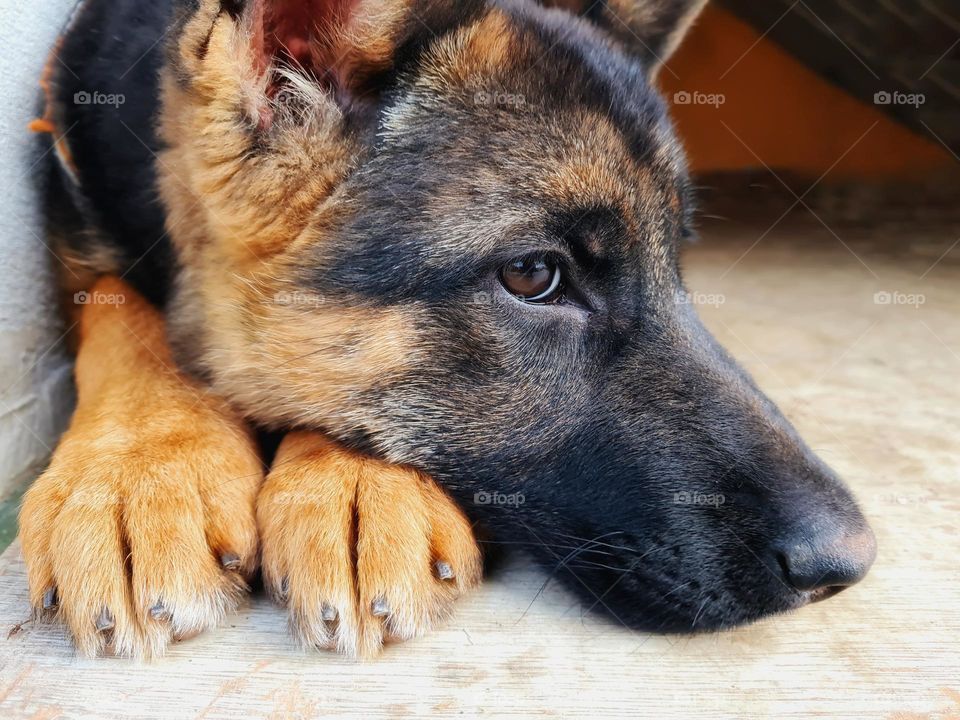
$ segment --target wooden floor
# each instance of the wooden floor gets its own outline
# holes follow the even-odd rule
[[[30,624],[23,568],[16,543],[0,559],[0,718],[50,720],[57,718],[392,718],[419,717],[884,718],[943,720],[960,717],[960,259],[955,234],[891,227],[883,234],[842,228],[843,243],[811,217],[782,226],[747,251],[767,227],[727,224],[706,229],[704,241],[687,255],[687,274],[708,324],[781,405],[821,455],[845,476],[860,498],[879,540],[879,559],[866,581],[828,601],[736,631],[697,637],[668,638],[639,634],[582,612],[584,608],[552,585],[538,597],[543,577],[516,559],[463,604],[448,625],[422,640],[390,648],[380,661],[363,664],[324,654],[303,654],[292,645],[281,613],[259,596],[221,630],[175,646],[164,660],[139,665],[114,659],[79,660],[59,629]]]

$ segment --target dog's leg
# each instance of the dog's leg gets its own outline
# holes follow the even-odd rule
[[[467,518],[432,480],[417,471],[376,461],[342,448],[318,433],[296,432],[285,437],[258,500],[257,514],[262,539],[264,582],[275,597],[288,605],[293,632],[306,647],[334,648],[351,655],[369,656],[379,650],[384,640],[409,638],[421,634],[448,611],[453,599],[480,580],[481,566],[480,555]]]
[[[162,316],[121,280],[107,276],[96,283],[82,308],[76,374],[79,406],[47,470],[27,492],[20,516],[21,539],[28,570],[31,602],[42,617],[57,617],[68,626],[81,652],[92,655],[105,650],[121,655],[146,656],[161,654],[168,642],[213,627],[236,606],[258,561],[254,503],[264,473],[254,442],[245,424],[199,385],[176,371],[168,353]]]

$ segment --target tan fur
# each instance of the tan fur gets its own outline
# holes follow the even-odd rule
[[[522,47],[517,41],[514,29],[502,11],[492,9],[477,21],[439,39],[434,45],[417,79],[420,85],[442,95],[454,90],[462,89],[468,93],[480,92],[511,91],[511,87],[490,87],[490,79],[501,74],[507,75],[506,70],[518,61]]]
[[[581,112],[576,120],[583,129],[584,142],[543,174],[541,190],[549,197],[555,198],[558,202],[572,204],[579,202],[586,206],[593,204],[616,207],[625,217],[632,216],[637,195],[656,185],[649,179],[643,184],[637,183],[637,174],[642,171],[629,158],[629,152],[623,141],[622,135],[614,128],[609,120],[597,114]]]
[[[168,642],[215,626],[236,606],[257,563],[257,537],[252,506],[264,472],[244,423],[210,392],[175,370],[160,315],[121,280],[105,276],[88,291],[89,304],[81,305],[77,365],[78,409],[48,469],[27,493],[19,520],[33,606],[42,609],[45,592],[57,589],[57,617],[69,627],[81,652],[148,657],[162,654]],[[289,578],[291,626],[302,643],[370,657],[387,640],[419,636],[447,613],[453,600],[480,580],[480,554],[465,516],[433,481],[418,472],[375,461],[341,448],[318,434],[300,432],[285,438],[257,505],[267,581],[277,595],[283,578]],[[317,597],[327,597],[340,614],[338,623],[324,623]],[[230,552],[240,556],[239,573],[222,570],[218,560]],[[436,561],[446,562],[456,574],[452,581],[436,578]],[[382,597],[392,611],[385,619],[373,616],[372,603]],[[115,627],[100,633],[95,626],[105,607]],[[156,619],[149,612],[160,602],[168,616]]]
[[[239,271],[286,249],[345,172],[355,147],[342,135],[340,111],[333,99],[319,92],[312,100],[316,103],[309,124],[291,122],[263,139],[270,144],[266,152],[253,152],[253,128],[275,109],[266,93],[267,76],[261,73],[250,50],[251,28],[238,25],[213,2],[203,2],[201,9],[187,24],[180,45],[180,72],[190,73],[189,88],[166,72],[163,83],[164,109],[160,134],[171,146],[160,158],[161,191],[169,206],[184,208],[176,199],[189,199],[188,207],[199,203],[203,216],[202,237],[216,245],[223,259]],[[172,231],[175,245],[192,260],[194,246]]]
[[[47,470],[27,492],[20,517],[21,538],[28,569],[31,603],[42,608],[45,593],[56,588],[59,618],[68,625],[81,652],[92,655],[106,648],[120,655],[149,656],[161,654],[171,638],[190,635],[216,625],[236,606],[258,561],[254,503],[263,472],[252,438],[242,422],[226,406],[176,370],[166,345],[162,317],[122,281],[106,276],[89,291],[93,301],[83,306],[76,371],[79,406]],[[97,632],[96,622],[106,608],[115,626],[109,631]],[[236,571],[221,568],[221,557],[237,555]],[[150,610],[161,603],[164,617],[152,617]]]
[[[257,511],[263,549],[263,573],[268,588],[289,607],[292,632],[307,647],[336,648],[351,655],[369,656],[378,651],[385,640],[410,638],[421,634],[447,613],[454,598],[480,581],[480,556],[467,518],[432,480],[417,471],[376,461],[341,448],[317,433],[295,432],[286,436],[258,500]],[[446,563],[455,575],[448,580],[438,577],[437,562]],[[375,613],[377,603],[383,603],[385,617]]]
[[[370,74],[387,68],[392,61],[394,49],[393,35],[391,31],[408,16],[412,0],[360,0],[347,27],[339,34],[331,55],[334,61],[339,67],[339,74],[344,78],[352,78],[361,80]]]
[[[161,132],[168,145],[159,162],[161,192],[170,211],[168,228],[190,278],[171,320],[174,346],[188,346],[202,369],[214,366],[213,389],[242,411],[255,412],[260,419],[279,425],[310,422],[348,411],[347,393],[367,388],[418,361],[411,343],[414,311],[360,309],[335,305],[327,298],[305,295],[288,280],[325,226],[331,194],[357,150],[342,132],[340,111],[333,99],[319,90],[300,98],[316,110],[307,124],[289,117],[266,96],[264,79],[249,50],[250,29],[238,26],[225,14],[204,10],[189,21],[180,44],[180,63],[191,74],[188,87],[168,73],[163,82],[165,112]],[[251,147],[252,130],[265,110],[275,112],[261,152]]]
[[[491,11],[486,17],[466,30],[467,39],[465,52],[460,55],[460,62],[453,66],[453,71],[465,78],[471,75],[489,75],[494,71],[504,67],[514,61],[514,32],[503,12]]]

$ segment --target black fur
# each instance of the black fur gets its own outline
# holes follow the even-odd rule
[[[164,227],[164,210],[157,195],[155,161],[160,146],[155,128],[159,107],[159,73],[173,10],[170,0],[151,2],[124,0],[117,2],[84,2],[59,49],[52,98],[58,132],[64,132],[80,178],[79,209],[94,232],[71,234],[68,239],[75,253],[82,256],[90,253],[89,243],[104,243],[120,253],[119,272],[153,302],[163,304],[174,276],[175,257]],[[77,102],[96,93],[124,98],[119,104]]]

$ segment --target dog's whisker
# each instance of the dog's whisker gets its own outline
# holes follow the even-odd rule
[[[600,542],[595,539],[591,540],[586,538],[579,537],[559,532],[552,532],[549,534],[582,542],[593,543],[602,546],[618,550],[624,550],[630,552],[641,552],[638,549],[624,545],[617,545],[609,543]],[[605,535],[626,534],[626,531],[614,531]],[[605,536],[597,536],[601,538]]]
[[[560,560],[556,567],[553,569],[540,587],[528,606],[516,622],[521,622],[535,602],[543,593],[554,576],[563,568],[568,566],[568,563],[585,551],[589,549],[589,545],[596,543],[602,538],[608,537],[612,535],[620,534],[624,531],[613,531],[599,535],[594,539],[586,541],[579,547]],[[540,543],[540,545],[547,547],[544,543]]]
[[[615,566],[603,563],[597,562],[583,561],[585,562],[572,563],[568,563],[566,567],[573,569],[605,569],[614,571],[622,574],[630,572],[631,568],[629,567],[625,567]]]
[[[710,598],[705,597],[701,603],[691,623],[691,631],[695,630],[697,621],[698,621],[701,614],[705,608],[709,599]]]
[[[582,546],[563,544],[544,543],[533,541],[526,541],[504,540],[500,541],[492,540],[477,540],[480,545],[495,545],[532,547],[541,547],[546,546],[558,550],[571,550]],[[614,557],[615,553],[597,549],[588,549],[584,551],[586,552]]]

